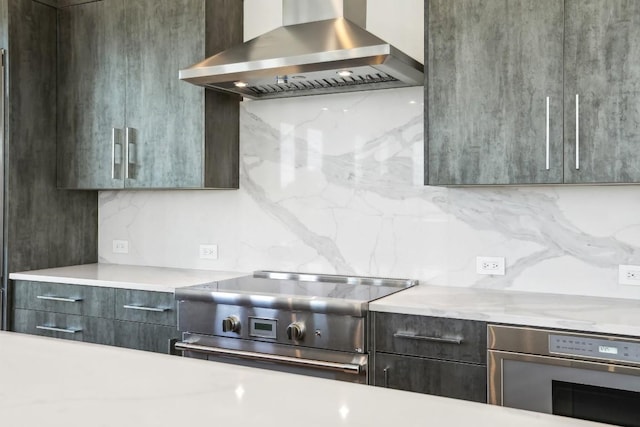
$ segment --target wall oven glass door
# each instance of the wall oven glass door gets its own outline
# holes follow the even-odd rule
[[[554,357],[523,354],[489,350],[489,402],[503,406],[548,413],[625,426],[640,427],[640,368],[603,363],[583,361]]]

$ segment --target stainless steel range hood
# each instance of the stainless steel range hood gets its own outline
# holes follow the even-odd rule
[[[283,0],[283,26],[242,44],[224,51],[179,72],[181,80],[219,91],[235,93],[251,99],[262,99],[310,95],[422,85],[424,80],[423,65],[366,30],[366,0]]]

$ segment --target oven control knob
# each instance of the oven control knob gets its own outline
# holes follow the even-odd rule
[[[287,335],[290,340],[294,340],[298,341],[303,339],[305,334],[305,328],[303,323],[298,322],[294,322],[289,325],[286,330]]]
[[[238,333],[240,330],[240,321],[238,317],[234,316],[229,316],[223,320],[222,323],[222,328],[223,332],[233,332]]]

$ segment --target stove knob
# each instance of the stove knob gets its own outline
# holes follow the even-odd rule
[[[286,330],[287,335],[290,340],[298,341],[303,339],[305,334],[305,328],[303,323],[298,322],[294,322],[289,325]]]
[[[239,333],[240,329],[240,321],[238,317],[234,316],[229,316],[223,320],[222,323],[222,328],[223,332],[232,332]]]

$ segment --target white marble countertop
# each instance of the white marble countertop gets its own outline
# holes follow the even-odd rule
[[[11,273],[9,279],[16,280],[39,281],[61,283],[131,289],[167,292],[172,292],[179,287],[195,285],[247,275],[251,273],[156,267],[138,266],[111,264],[86,264],[64,267]]]
[[[140,351],[5,332],[0,332],[0,418],[2,425],[20,427],[130,426],[143,427],[219,425],[277,427],[296,426],[384,426],[400,424],[404,426],[423,426],[427,425],[493,427],[508,426],[528,427],[539,426],[564,427],[595,426],[600,424],[543,414],[432,396],[244,367]]]
[[[511,291],[434,286],[421,284],[415,287],[372,302],[369,307],[371,311],[399,313],[476,320],[492,322],[576,330],[590,332],[640,336],[640,301],[634,300]]]

